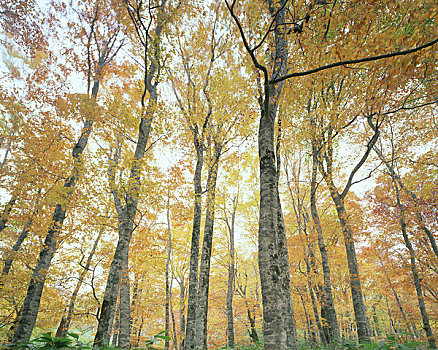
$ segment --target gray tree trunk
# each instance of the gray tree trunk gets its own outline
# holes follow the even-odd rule
[[[345,209],[344,200],[352,185],[353,177],[365,162],[378,139],[379,133],[379,129],[373,129],[374,133],[367,145],[366,150],[352,171],[345,186],[344,190],[340,193],[334,183],[333,178],[333,128],[330,121],[325,138],[325,144],[322,145],[321,136],[316,134],[316,121],[311,117],[310,122],[313,132],[312,142],[313,152],[317,155],[318,165],[320,171],[328,187],[330,195],[335,205],[339,222],[342,229],[348,264],[350,282],[350,286],[357,329],[358,338],[360,342],[370,342],[370,333],[362,290],[353,234],[351,227],[347,220],[348,216]],[[371,117],[367,120],[372,125]],[[324,168],[323,160],[325,160],[326,168]],[[320,151],[314,150],[324,150],[322,155]]]
[[[238,201],[238,195],[237,193],[233,201],[233,206],[231,216],[231,222],[229,222],[227,214],[224,208],[224,215],[227,226],[229,233],[230,246],[229,251],[228,277],[227,282],[226,308],[227,320],[227,340],[229,348],[234,348],[235,344],[234,335],[234,326],[233,303],[233,299],[235,291],[235,245],[234,241],[235,219]]]
[[[317,235],[318,246],[321,256],[321,260],[323,272],[324,286],[324,297],[326,314],[329,330],[329,338],[328,340],[330,343],[336,341],[336,339],[340,339],[340,331],[333,299],[330,272],[330,268],[327,250],[324,241],[323,233],[321,224],[316,204],[316,188],[317,162],[315,145],[312,145],[312,173],[311,184],[310,201],[311,215]]]
[[[290,289],[289,262],[280,202],[278,190],[278,176],[280,169],[277,169],[276,157],[274,147],[274,130],[279,98],[282,90],[282,83],[274,85],[269,84],[267,69],[260,66],[265,75],[264,88],[264,96],[262,100],[258,139],[260,175],[260,205],[259,236],[258,241],[259,245],[258,258],[260,274],[263,306],[264,334],[264,345],[266,350],[281,349],[287,349],[295,346],[296,340],[293,317]],[[271,62],[273,70],[273,77],[279,77],[285,73],[287,65],[287,45],[284,31],[278,24],[274,29],[275,39]],[[283,23],[285,19],[285,1],[281,0],[277,6],[273,1],[269,1],[269,9],[272,16],[276,16],[275,23]]]
[[[134,161],[130,170],[129,183],[128,190],[125,195],[123,204],[115,185],[114,163],[110,164],[109,171],[111,189],[118,218],[118,224],[119,238],[109,272],[100,313],[98,327],[94,340],[93,347],[102,347],[104,342],[108,341],[108,335],[113,321],[116,301],[122,275],[123,268],[129,264],[129,247],[134,227],[135,219],[141,188],[141,162],[145,155],[153,118],[155,113],[158,98],[157,89],[158,81],[154,81],[161,67],[159,58],[160,54],[158,44],[163,28],[163,13],[165,4],[165,0],[158,10],[157,20],[154,32],[154,40],[150,48],[148,41],[142,42],[145,50],[144,57],[145,72],[144,79],[144,90],[141,99],[141,103],[142,107],[136,147],[134,153]],[[146,107],[145,99],[147,91],[149,94],[149,99]],[[116,151],[116,158],[118,159],[120,155],[120,151]],[[148,61],[148,53],[152,53],[150,59],[150,64]],[[146,33],[148,39],[150,34]],[[132,12],[128,13],[133,16]],[[142,17],[137,20],[141,21]],[[138,14],[137,11],[134,16]]]
[[[185,341],[184,342],[185,328],[185,324],[186,326],[184,311],[185,313],[185,301],[186,293],[184,280],[184,276],[182,276],[180,281],[177,282],[179,282],[180,290],[180,301],[179,305],[180,321],[180,335],[181,337],[180,346],[179,350],[183,350]]]
[[[187,311],[187,323],[185,329],[184,349],[189,350],[194,349],[195,345],[195,324],[197,309],[198,275],[199,247],[202,209],[202,190],[201,179],[203,163],[203,146],[199,139],[196,126],[196,133],[194,133],[194,143],[197,155],[197,160],[194,177],[194,190],[195,194],[194,205],[194,210],[190,257],[189,282],[188,302]]]
[[[399,219],[403,237],[406,247],[409,252],[411,263],[411,269],[414,281],[419,306],[422,318],[423,324],[423,328],[427,336],[429,345],[431,349],[435,349],[436,345],[431,326],[430,325],[429,318],[424,301],[424,296],[421,284],[416,265],[416,259],[414,250],[407,233],[407,226],[406,226],[404,209],[400,201],[400,198],[398,184],[393,177],[393,183],[396,194],[397,205],[399,212]]]
[[[370,342],[370,333],[366,316],[366,311],[361,287],[360,276],[357,260],[354,240],[352,231],[347,219],[347,214],[345,208],[343,199],[339,195],[333,184],[329,184],[330,193],[335,204],[336,209],[341,226],[344,238],[344,243],[347,255],[348,266],[350,279],[350,285],[356,322],[359,341]]]
[[[172,241],[170,219],[170,188],[169,186],[167,197],[167,208],[166,213],[167,223],[168,239],[167,254],[165,272],[165,292],[166,296],[165,309],[165,328],[166,332],[165,333],[168,338],[170,334],[170,315],[171,293],[171,283],[169,275],[171,264]],[[165,339],[165,350],[169,350],[170,344],[169,339]],[[174,349],[177,350],[177,348]]]
[[[212,164],[209,164],[207,184],[207,192],[206,215],[204,229],[204,233],[201,257],[200,266],[196,316],[195,327],[195,349],[207,349],[207,326],[208,304],[209,281],[210,273],[210,265],[212,248],[213,230],[214,224],[215,202],[216,185],[219,163],[222,147],[214,142],[214,154],[212,158]]]
[[[117,347],[118,340],[120,329],[120,300],[119,303],[117,303],[112,330],[112,337],[111,344],[113,347]],[[108,343],[111,336],[111,334],[108,334]]]
[[[110,268],[99,318],[99,323],[94,342],[94,347],[102,347],[104,343],[108,341],[108,336],[113,320],[118,291],[124,267],[128,265],[129,259],[129,247],[134,227],[134,222],[138,204],[138,198],[141,187],[140,174],[141,161],[145,154],[153,117],[157,100],[156,84],[147,87],[150,91],[150,98],[146,112],[141,118],[137,143],[134,155],[135,161],[132,166],[130,176],[130,181],[131,185],[125,196],[125,204],[123,205],[116,189],[112,187],[112,191],[119,222],[119,238]],[[151,65],[150,74],[155,73],[156,66]]]
[[[130,349],[131,320],[130,303],[130,285],[128,271],[128,266],[124,266],[123,273],[121,280],[120,287],[120,296],[119,307],[120,311],[119,332],[117,346],[122,349]]]

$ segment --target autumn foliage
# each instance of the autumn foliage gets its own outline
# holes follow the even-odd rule
[[[221,1],[133,0],[18,1],[6,0],[0,3],[0,260],[0,343],[12,347],[38,337],[52,343],[55,335],[73,347],[79,341],[97,347],[185,349],[230,348],[255,345],[270,349],[297,349],[301,346],[337,346],[374,343],[393,335],[390,341],[436,348],[438,329],[438,90],[438,4],[434,1],[225,0]]]

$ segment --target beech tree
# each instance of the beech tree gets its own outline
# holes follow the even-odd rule
[[[206,3],[166,0],[42,2],[4,0],[0,5],[0,77],[0,258],[3,263],[0,281],[0,340],[4,346],[28,341],[31,336],[70,336],[74,331],[84,344],[90,333],[95,334],[93,347],[141,348],[150,346],[167,349],[206,349],[212,347],[284,349],[343,346],[343,342],[376,342],[411,347],[423,342],[435,348],[438,295],[437,225],[437,133],[436,101],[437,55],[436,0],[361,2],[225,0]]]

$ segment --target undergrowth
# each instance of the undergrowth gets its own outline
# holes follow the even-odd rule
[[[388,349],[411,350],[415,349],[420,350],[428,350],[427,344],[416,341],[404,341],[400,334],[394,334],[376,342],[358,344],[357,342],[344,340],[334,344],[326,345],[319,343],[298,342],[298,350],[339,350],[343,349],[348,350],[369,350]],[[27,342],[15,345],[12,349],[17,350],[45,350],[56,349],[65,350],[69,349],[84,350],[92,349],[92,344],[83,344],[79,339],[79,335],[73,333],[69,333],[64,337],[52,337],[51,332],[46,332]],[[162,331],[146,341],[142,347],[138,348],[132,348],[132,350],[159,350],[164,349],[162,340],[171,339],[165,335],[165,331]],[[233,350],[263,350],[263,345],[260,343],[245,345],[236,345]],[[118,348],[110,346],[105,346],[101,349],[105,350],[108,349],[117,350]],[[232,349],[226,346],[221,348],[223,350]]]

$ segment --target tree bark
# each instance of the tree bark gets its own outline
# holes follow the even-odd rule
[[[326,314],[329,330],[329,337],[328,341],[331,343],[340,338],[340,331],[333,299],[330,272],[330,268],[327,250],[324,241],[323,233],[321,224],[316,204],[316,192],[317,188],[316,184],[317,166],[317,151],[314,144],[312,144],[312,171],[311,184],[310,201],[311,215],[317,235],[318,246],[321,256],[321,260],[323,272],[324,286],[324,297]]]
[[[2,281],[3,277],[9,274],[11,268],[13,263],[14,258],[14,253],[18,252],[22,244],[27,237],[29,233],[31,227],[33,223],[34,218],[38,213],[39,197],[41,193],[41,189],[38,189],[37,197],[31,217],[28,219],[15,243],[11,249],[11,255],[6,257],[1,275],[0,281]],[[11,199],[8,203],[5,209],[9,214],[10,211],[15,202],[15,199]],[[1,226],[4,219],[0,220],[0,225]],[[4,282],[0,282],[0,289],[2,286]],[[2,230],[0,226],[0,228],[0,233]]]
[[[119,307],[120,311],[119,332],[118,340],[117,344],[118,348],[125,349],[130,349],[131,320],[130,303],[130,285],[128,271],[128,266],[125,266],[123,270],[123,275],[121,280],[120,289],[120,298]]]
[[[234,335],[234,327],[233,304],[233,300],[235,289],[235,248],[234,239],[235,219],[238,201],[238,195],[237,193],[233,201],[233,207],[231,215],[231,223],[228,219],[227,214],[224,208],[224,214],[229,233],[230,246],[229,251],[228,277],[227,282],[226,308],[227,320],[227,339],[229,348],[234,348],[235,344]]]
[[[184,334],[185,336],[185,324],[186,326],[184,311],[185,313],[185,301],[186,293],[184,280],[184,276],[182,276],[180,282],[179,280],[180,292],[180,301],[179,305],[180,321],[180,338],[181,336],[180,342],[180,346],[179,350],[183,350],[185,345]]]
[[[278,190],[278,176],[280,169],[277,169],[276,157],[274,147],[274,129],[279,100],[282,88],[282,83],[274,85],[269,83],[266,67],[260,68],[265,72],[264,91],[264,96],[262,100],[258,139],[260,175],[260,194],[259,247],[258,256],[263,304],[264,334],[264,344],[266,350],[295,348],[296,338],[294,326],[290,290],[289,262],[286,239]],[[285,33],[283,26],[276,25],[274,32],[275,37],[274,47],[275,53],[271,57],[271,64],[273,68],[273,78],[284,75],[287,65],[287,47]],[[273,1],[269,1],[269,8],[271,16],[275,16],[275,23],[283,23],[285,19],[285,0],[278,3],[279,9]]]
[[[168,241],[166,262],[165,273],[165,292],[166,296],[165,309],[165,328],[166,332],[165,333],[168,338],[170,334],[170,314],[171,292],[171,282],[169,278],[170,267],[171,263],[172,241],[170,221],[170,187],[168,187],[167,202],[167,208],[166,213],[167,223]],[[165,339],[165,350],[169,350],[170,344],[169,339]]]
[[[338,217],[342,230],[344,238],[344,243],[347,255],[348,266],[349,272],[351,293],[352,297],[359,341],[366,342],[370,341],[370,334],[367,320],[360,279],[359,269],[358,267],[355,246],[353,235],[351,228],[347,221],[347,215],[344,204],[343,198],[340,197],[333,184],[329,185],[330,193],[335,204]]]
[[[199,280],[197,299],[197,305],[195,327],[195,348],[207,350],[207,326],[208,304],[209,281],[210,273],[210,267],[212,248],[213,230],[214,224],[215,202],[216,185],[219,163],[222,147],[214,141],[214,154],[211,160],[212,164],[209,165],[207,182],[207,192],[206,215],[204,229],[204,233],[201,257],[200,265]]]
[[[118,340],[120,331],[120,299],[118,304],[117,304],[115,313],[114,320],[112,328],[112,337],[111,344],[113,347],[117,347]],[[108,343],[111,336],[111,334],[108,334]]]
[[[188,302],[187,311],[187,323],[185,328],[186,332],[184,342],[184,349],[188,350],[194,349],[195,343],[195,326],[197,303],[198,279],[199,244],[201,223],[202,207],[202,191],[201,178],[203,163],[203,146],[199,139],[197,131],[194,136],[194,143],[197,155],[197,161],[194,176],[194,190],[195,194],[194,205],[194,210],[190,257],[189,282]]]

